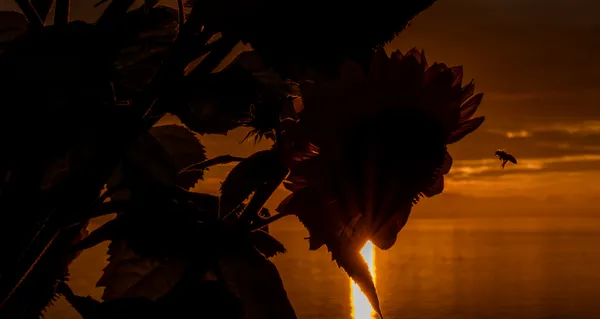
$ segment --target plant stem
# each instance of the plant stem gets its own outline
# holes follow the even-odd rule
[[[249,222],[255,216],[257,216],[259,212],[263,207],[272,194],[288,175],[289,171],[287,168],[282,168],[273,178],[265,183],[262,187],[258,188],[252,197],[250,201],[242,213],[239,220],[244,224]]]
[[[180,26],[184,24],[185,20],[184,19],[184,10],[183,1],[181,0],[177,0],[178,16],[178,23]]]
[[[128,201],[108,201],[110,202],[102,203],[96,205],[91,209],[89,213],[84,215],[79,218],[75,219],[67,220],[61,223],[61,225],[67,225],[62,229],[67,229],[77,225],[83,222],[89,221],[89,219],[95,218],[115,213],[122,211],[128,207]]]
[[[114,187],[107,189],[101,196],[100,195],[96,201],[98,203],[104,203],[106,200],[107,199],[116,193],[116,192],[125,188],[123,184],[119,183],[121,184],[118,184]]]
[[[232,162],[239,162],[244,160],[245,158],[240,157],[236,157],[229,155],[222,155],[214,158],[203,161],[199,163],[196,163],[182,169],[179,173],[180,174],[187,171],[196,170],[204,170],[211,166],[231,163]]]
[[[42,20],[29,0],[16,0],[17,5],[18,5],[27,19],[31,28],[43,28],[44,24]]]
[[[254,231],[262,228],[271,224],[284,217],[292,215],[290,214],[278,214],[268,218],[260,220],[260,221],[253,224],[250,231]]]
[[[70,0],[56,0],[55,9],[54,25],[65,25],[69,22],[70,8]]]

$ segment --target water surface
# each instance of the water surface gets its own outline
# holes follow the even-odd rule
[[[390,319],[409,319],[524,318],[600,318],[600,271],[600,219],[419,219],[413,218],[400,235],[395,247],[388,251],[373,250],[374,270],[384,316]],[[310,253],[304,239],[307,235],[305,231],[288,227],[274,227],[271,232],[286,245],[289,254],[273,259],[279,268],[291,300],[300,318],[345,319],[370,319],[373,315],[356,289],[349,281],[344,272],[333,263],[325,249]],[[105,264],[105,245],[92,251],[84,252],[72,268],[73,280],[71,285],[76,292],[100,297],[101,290],[92,288]],[[71,319],[80,318],[62,300],[48,311],[48,319]]]

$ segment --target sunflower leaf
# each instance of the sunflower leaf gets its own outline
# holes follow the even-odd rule
[[[268,233],[262,230],[258,230],[251,233],[250,234],[251,241],[255,248],[268,259],[275,256],[278,254],[283,254],[287,252],[283,244],[276,239]]]
[[[264,150],[253,154],[236,165],[226,177],[221,186],[221,194],[219,206],[219,216],[223,218],[240,206],[244,200],[248,199],[253,192],[272,178],[279,170],[281,163],[278,154],[273,150]]]
[[[127,14],[126,23],[132,26],[132,29],[137,28],[141,29],[126,43],[124,47],[119,53],[116,60],[117,78],[117,82],[122,88],[131,92],[142,90],[154,75],[161,63],[171,45],[177,33],[177,10],[164,6],[157,6],[149,9],[144,7],[132,10]]]
[[[316,193],[309,188],[305,188],[297,191],[290,195],[280,203],[276,210],[282,214],[293,215],[297,216],[300,221],[309,232],[309,250],[316,250],[323,246],[326,242],[333,239],[330,234],[335,233],[341,228],[341,223],[337,225],[331,214],[326,214],[323,203]]]
[[[251,105],[257,101],[257,93],[256,82],[249,71],[234,67],[215,74],[201,76],[193,74],[184,79],[188,94],[185,98],[188,106],[179,109],[177,115],[186,126],[200,134],[221,134],[226,135],[228,131],[240,126],[240,120],[247,116]]]
[[[245,318],[278,319],[293,319],[297,318],[294,310],[289,300],[276,266],[255,249],[244,249],[246,250],[226,252],[222,254],[219,260],[219,269],[230,290],[240,298],[244,304]]]
[[[186,263],[180,260],[173,259],[163,262],[141,257],[130,250],[125,246],[124,242],[118,241],[113,241],[109,247],[109,264],[104,268],[102,276],[96,284],[97,287],[105,287],[102,299],[106,301],[121,298],[145,297],[151,300],[155,300],[169,292],[181,278],[186,267]]]
[[[79,252],[83,250],[91,248],[105,241],[110,241],[115,240],[119,238],[119,234],[122,228],[122,224],[121,220],[117,218],[109,221],[104,224],[93,231],[91,233],[76,244],[73,249],[75,252]]]
[[[179,174],[180,170],[193,164],[206,160],[206,155],[204,147],[193,132],[183,126],[177,125],[167,125],[152,127],[148,133],[143,135],[136,144],[133,144],[129,152],[129,160],[142,168],[152,178],[160,181],[166,185],[176,185],[187,189],[194,186],[198,181],[203,178],[203,170],[190,171],[185,174]]]
[[[195,134],[185,127],[177,125],[155,126],[149,131],[172,157],[176,165],[177,173],[184,168],[195,163],[201,162],[207,159],[205,149]],[[186,188],[193,187],[199,180],[203,178],[203,171],[195,171],[177,178],[177,185]]]
[[[148,132],[141,135],[136,143],[132,144],[127,151],[126,159],[129,164],[135,165],[135,168],[144,172],[150,178],[161,182],[166,185],[174,185],[177,168],[173,158],[151,134]],[[138,179],[143,177],[129,171],[129,165],[125,165],[121,172],[125,180],[130,179]]]

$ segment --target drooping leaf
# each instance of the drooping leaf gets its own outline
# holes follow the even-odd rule
[[[102,302],[95,299],[90,296],[79,296],[72,291],[68,284],[63,282],[58,285],[58,292],[64,296],[66,301],[81,315],[82,319],[111,318],[154,318],[158,314],[156,304],[151,300],[145,297],[123,298],[112,299]]]
[[[167,185],[176,185],[176,180],[177,166],[174,159],[158,141],[148,132],[141,135],[136,143],[131,144],[127,152],[126,158],[127,164],[122,167],[122,171],[123,177],[127,182],[132,183],[132,179],[145,178],[149,178]],[[132,172],[133,168],[139,172]],[[142,172],[144,176],[140,175]]]
[[[203,74],[199,75],[193,73],[184,78],[185,92],[190,95],[186,97],[187,105],[179,110],[177,115],[187,127],[200,134],[226,134],[230,130],[240,126],[239,121],[246,116],[250,109],[250,106],[258,100],[258,89],[257,82],[251,73],[239,67],[232,67],[218,73],[207,75]]]
[[[202,245],[220,231],[217,223],[219,197],[213,195],[191,192],[176,186],[167,186],[142,179],[136,184],[131,187],[131,196],[126,200],[113,200],[94,206],[94,210],[104,211],[110,213],[117,213],[116,218],[102,225],[76,246],[76,250],[82,250],[90,248],[104,241],[123,241],[128,248],[140,256],[161,260],[169,258],[187,258],[195,255],[197,251],[205,251],[213,248]]]
[[[250,239],[255,248],[268,259],[275,256],[278,254],[283,254],[287,252],[283,244],[276,239],[268,233],[262,230],[258,230],[250,233]]]
[[[152,318],[210,318],[243,319],[243,306],[241,300],[229,290],[223,281],[207,279],[198,275],[197,266],[193,271],[189,271],[183,279],[166,295],[158,299],[156,303],[159,309],[162,310],[163,317],[156,316]]]
[[[204,147],[194,133],[182,126],[177,125],[155,126],[149,131],[161,144],[174,160],[178,172],[187,167],[193,164],[201,162],[206,160],[206,152]],[[186,188],[193,187],[199,180],[203,178],[203,171],[195,171],[184,175],[178,175],[177,180],[177,185]]]
[[[203,176],[203,171],[199,170],[180,175],[179,171],[192,164],[206,160],[205,149],[193,132],[183,126],[177,125],[166,125],[151,128],[148,133],[141,136],[137,143],[134,143],[130,149],[129,156],[130,160],[145,171],[148,175],[155,179],[160,181],[166,185],[177,185],[186,189],[194,186]]]
[[[29,274],[14,292],[10,303],[4,304],[2,310],[2,317],[13,318],[43,318],[44,310],[51,306],[58,298],[56,290],[56,284],[68,280],[69,274],[68,268],[71,263],[77,256],[70,251],[71,245],[77,242],[87,234],[85,222],[84,224],[76,225],[59,233],[50,246],[38,261],[37,267],[33,268]]]
[[[205,204],[210,204],[210,206],[202,207],[202,200],[191,196],[184,196],[180,194],[170,194],[170,189],[158,188],[158,189],[139,194],[140,198],[134,198],[130,210],[117,218],[122,219],[125,225],[121,238],[125,240],[127,246],[141,256],[162,260],[166,258],[186,258],[194,255],[199,251],[211,249],[208,241],[219,229],[215,224],[216,211],[213,200],[206,198]]]
[[[199,193],[188,191],[182,196],[177,198],[182,201],[187,201],[197,210],[198,214],[198,219],[205,222],[210,221],[214,221],[218,220],[219,197],[209,194]]]
[[[119,298],[145,297],[151,300],[155,300],[170,291],[181,278],[186,268],[186,264],[183,260],[172,259],[162,262],[147,258],[141,257],[126,247],[124,243],[119,241],[111,243],[109,247],[109,263],[105,268],[102,276],[97,283],[96,287],[106,287],[102,296],[103,300],[109,300]]]
[[[336,214],[336,210],[330,212],[326,210],[325,204],[315,191],[309,188],[305,188],[295,192],[282,201],[276,209],[279,213],[297,216],[300,221],[307,229],[309,233],[309,250],[316,250],[323,246],[326,242],[330,242],[335,240],[335,235],[343,229],[343,222],[342,217]]]
[[[105,223],[90,233],[84,238],[75,245],[74,244],[73,250],[77,253],[82,251],[93,247],[105,241],[118,240],[120,239],[120,235],[123,229],[123,222],[119,219],[114,219]]]
[[[244,319],[293,319],[297,318],[294,310],[289,300],[276,266],[255,249],[247,249],[245,250],[236,250],[223,253],[219,259],[219,268],[230,290],[242,300],[244,308]]]
[[[81,315],[83,319],[144,318],[213,318],[218,313],[218,318],[241,319],[243,312],[241,301],[227,289],[225,283],[215,280],[205,280],[199,277],[195,271],[188,270],[185,275],[169,292],[153,301],[145,297],[123,298],[112,299],[102,302],[96,300],[89,296],[85,297],[76,295],[66,284],[59,284],[59,291],[65,298]]]
[[[126,24],[138,29],[139,31],[126,43],[124,47],[119,53],[116,60],[117,78],[117,84],[127,91],[138,91],[144,88],[160,66],[177,33],[177,10],[171,8],[166,6],[156,6],[150,9],[143,7],[130,11],[126,17]]]
[[[263,185],[284,168],[276,151],[274,150],[265,150],[258,152],[247,158],[234,167],[222,183],[219,211],[219,215],[222,219],[235,209],[255,191],[259,187]]]

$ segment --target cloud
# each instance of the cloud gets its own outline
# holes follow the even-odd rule
[[[462,160],[455,161],[450,173],[448,177],[454,181],[460,181],[476,179],[483,177],[505,177],[510,175],[523,174],[535,174],[553,172],[573,172],[596,171],[600,172],[600,154],[584,154],[582,155],[570,155],[551,158],[518,158],[518,164],[514,165],[509,164],[504,170],[500,166],[500,161],[496,159],[466,160]]]
[[[533,158],[537,159],[554,158],[565,156],[576,156],[594,154],[600,154],[600,120],[587,120],[585,121],[575,121],[552,123],[522,123],[504,126],[489,127],[485,129],[481,129],[470,135],[459,143],[450,145],[450,152],[455,160],[468,160],[493,159],[493,154],[496,149],[504,149],[519,158]]]
[[[486,92],[485,95],[486,100],[501,101],[508,102],[519,101],[523,101],[535,99],[539,97],[539,94],[533,93],[511,93],[491,92]]]
[[[456,179],[449,177],[445,182],[445,192],[453,192],[475,196],[484,196],[493,197],[506,196],[542,198],[546,198],[550,196],[557,196],[571,200],[582,201],[595,200],[600,192],[600,184],[596,182],[600,179],[600,170],[582,172],[572,171],[565,172],[557,171],[545,171],[541,170],[536,173],[509,174],[491,175],[483,175],[476,178],[462,179]]]
[[[528,138],[532,136],[531,132],[526,130],[514,131],[506,131],[506,132],[495,130],[489,130],[493,133],[500,133],[506,136],[507,138],[512,139],[517,139]]]
[[[491,133],[502,135],[510,139],[525,138],[530,138],[537,134],[550,133],[561,133],[574,136],[581,136],[600,135],[600,120],[584,120],[586,121],[549,124],[533,125],[530,127],[514,130],[491,129],[487,130]]]

